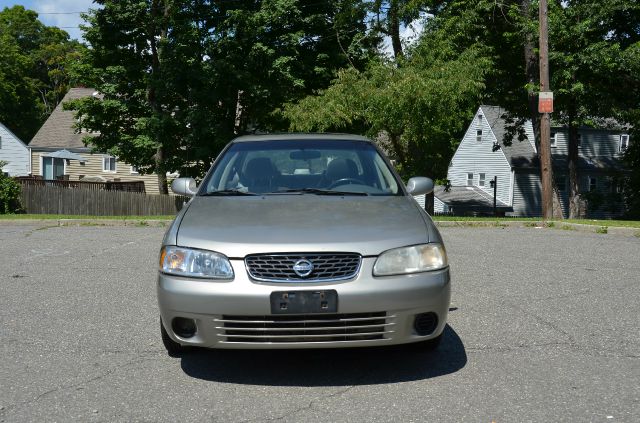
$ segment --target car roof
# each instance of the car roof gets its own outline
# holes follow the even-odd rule
[[[273,134],[249,135],[241,136],[232,140],[232,143],[267,141],[280,141],[303,140],[316,140],[323,141],[321,140],[342,141],[360,141],[372,143],[370,139],[359,135],[335,133],[275,133]]]

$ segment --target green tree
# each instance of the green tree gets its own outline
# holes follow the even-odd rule
[[[491,63],[483,54],[481,46],[474,46],[460,53],[450,44],[434,35],[426,38],[399,61],[373,61],[365,72],[350,69],[341,71],[331,87],[315,96],[310,96],[298,103],[287,105],[283,113],[291,122],[291,130],[314,131],[336,130],[362,133],[377,138],[381,135],[388,140],[387,148],[398,162],[400,171],[406,176],[413,174],[422,174],[437,178],[445,177],[448,163],[459,140],[464,124],[473,113],[484,87],[484,80]]]
[[[363,23],[365,10],[358,2],[348,1],[329,2],[282,0],[249,1],[245,0],[219,2],[202,0],[149,0],[132,3],[108,0],[98,0],[102,7],[88,14],[85,37],[92,47],[84,64],[92,71],[101,99],[83,99],[67,106],[79,111],[80,126],[100,134],[88,141],[101,150],[107,150],[133,164],[146,173],[157,172],[163,193],[167,191],[165,172],[179,170],[184,174],[200,175],[232,136],[259,130],[276,130],[287,125],[273,110],[285,102],[301,97],[328,84],[337,69],[350,63],[361,64],[368,56]]]
[[[58,28],[46,26],[39,21],[36,13],[21,6],[14,6],[0,11],[0,77],[0,120],[23,140],[28,142],[53,110],[67,91],[71,81],[70,68],[83,47],[76,41],[69,40],[68,34]]]

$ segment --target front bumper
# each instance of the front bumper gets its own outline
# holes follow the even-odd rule
[[[436,271],[403,276],[373,277],[371,272],[376,258],[363,258],[359,275],[352,280],[329,283],[269,283],[252,281],[248,276],[242,260],[231,260],[235,275],[234,281],[219,281],[199,280],[159,274],[157,289],[160,312],[165,329],[173,340],[183,345],[213,348],[269,349],[286,348],[328,348],[402,344],[431,339],[441,334],[445,326],[451,297],[449,268]],[[280,317],[271,315],[270,295],[273,291],[330,290],[338,291],[338,314],[293,316]],[[195,335],[184,339],[173,332],[171,322],[177,317],[193,319],[197,329]],[[437,324],[431,333],[420,337],[414,326],[415,316],[429,312],[437,317]],[[354,329],[344,329],[345,335],[337,335],[341,326],[361,325]],[[229,329],[230,321],[235,321],[234,331]],[[330,321],[329,328],[321,321]],[[261,336],[265,332],[276,336]],[[303,331],[306,335],[296,336]]]

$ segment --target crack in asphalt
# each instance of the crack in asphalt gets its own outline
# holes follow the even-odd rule
[[[8,411],[14,411],[27,406],[33,405],[43,398],[53,393],[83,387],[88,384],[102,379],[128,366],[150,360],[156,358],[148,357],[144,353],[136,355],[136,357],[122,364],[109,369],[100,374],[84,380],[82,381],[66,385],[56,387],[36,395],[34,398],[17,403],[6,405],[4,407],[0,412],[0,416],[4,418]]]
[[[281,421],[290,416],[304,411],[311,410],[313,407],[315,402],[322,400],[339,397],[339,396],[343,395],[351,390],[357,386],[356,385],[352,385],[333,393],[310,400],[306,406],[302,406],[297,408],[286,414],[280,416],[269,418],[257,418],[239,421],[238,423],[246,423],[262,421]]]

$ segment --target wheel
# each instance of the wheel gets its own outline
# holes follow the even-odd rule
[[[161,337],[164,346],[168,354],[173,357],[178,356],[185,351],[185,347],[171,339],[168,334],[163,324],[161,318],[160,320]]]
[[[408,345],[412,350],[420,352],[426,352],[436,350],[440,344],[444,335],[442,333],[435,338],[427,340],[414,343]]]
[[[336,187],[340,185],[351,184],[357,184],[364,185],[366,184],[362,181],[358,179],[354,178],[342,178],[338,180],[337,180],[330,184],[329,189],[335,188]]]

